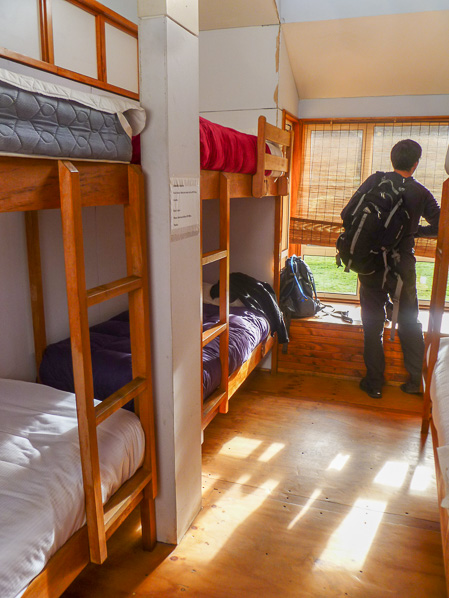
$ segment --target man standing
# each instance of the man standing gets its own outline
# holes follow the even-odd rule
[[[401,184],[405,189],[403,196],[404,205],[410,216],[408,227],[397,248],[400,258],[396,268],[403,281],[399,302],[398,323],[398,332],[404,359],[404,364],[409,376],[409,380],[400,387],[402,391],[412,394],[421,394],[421,385],[422,367],[424,355],[424,343],[421,324],[418,320],[418,306],[414,249],[414,237],[437,237],[440,208],[432,194],[412,177],[418,165],[422,152],[421,145],[410,139],[397,142],[391,150],[391,160],[395,174],[387,172],[387,176],[402,177]],[[384,283],[384,270],[368,275],[359,274],[361,314],[364,333],[364,359],[366,367],[366,376],[360,381],[360,388],[372,398],[381,398],[384,381],[385,360],[383,346],[383,332],[386,315],[386,307],[389,303],[389,296],[393,297],[396,285],[396,278],[388,275]],[[384,173],[377,172],[369,177],[360,187],[341,214],[343,220],[358,199],[380,181]],[[428,226],[419,225],[421,216],[428,222]]]

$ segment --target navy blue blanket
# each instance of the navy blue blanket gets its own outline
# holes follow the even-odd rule
[[[101,400],[105,399],[132,379],[132,365],[130,345],[129,313],[126,311],[104,322],[90,327],[90,339],[92,358],[94,393],[95,398]],[[231,307],[230,313],[229,358],[229,375],[247,360],[255,347],[267,337],[270,331],[268,321],[261,313],[246,307]],[[42,383],[64,391],[74,392],[74,385],[70,341],[66,339],[50,345],[45,350],[39,373],[40,379]],[[204,400],[219,386],[221,376],[221,367],[219,357],[219,340],[217,337],[203,349],[203,374]],[[203,330],[208,329],[219,321],[218,306],[203,304]],[[134,404],[130,402],[125,408],[132,409]]]

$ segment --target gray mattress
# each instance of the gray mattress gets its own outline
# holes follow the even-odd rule
[[[117,115],[92,108],[68,99],[54,98],[41,94],[24,90],[0,80],[0,152],[5,153],[60,158],[87,159],[130,162],[132,154],[132,140],[124,130]]]

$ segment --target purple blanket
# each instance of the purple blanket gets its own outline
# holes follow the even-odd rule
[[[95,399],[103,400],[132,380],[132,366],[130,346],[129,317],[128,312],[124,312],[106,321],[90,327],[90,338]],[[235,307],[230,309],[229,374],[236,370],[250,355],[252,350],[269,335],[268,321],[259,313],[244,307]],[[39,373],[40,379],[42,383],[64,391],[74,392],[74,387],[70,341],[67,339],[50,345],[45,350]],[[203,349],[203,374],[204,398],[210,395],[220,382],[221,376],[221,368],[219,358],[219,340],[215,339]],[[218,322],[218,306],[204,304],[204,330]],[[133,403],[131,402],[124,407],[133,410]]]
[[[248,359],[257,345],[268,337],[270,331],[268,321],[261,313],[246,307],[231,307],[229,319],[230,323],[229,338],[229,374],[231,374]],[[219,385],[221,378],[221,366],[219,358],[219,339],[216,338],[203,348],[203,399],[207,398]],[[207,330],[219,321],[219,310],[218,306],[203,303],[203,330]]]

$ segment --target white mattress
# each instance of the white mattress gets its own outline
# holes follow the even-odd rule
[[[0,597],[5,598],[19,596],[29,583],[44,567],[48,560],[85,521],[84,499],[79,451],[75,398],[73,394],[60,391],[41,385],[19,381],[0,379]],[[141,425],[135,414],[121,409],[98,427],[103,502],[107,501],[114,491],[135,472],[142,462],[145,442]]]
[[[444,479],[447,493],[442,502],[442,507],[449,508],[449,405],[449,338],[441,338],[438,357],[433,374],[430,389],[430,393],[432,401],[432,419],[438,434],[438,440],[439,446],[437,449],[440,466]]]

